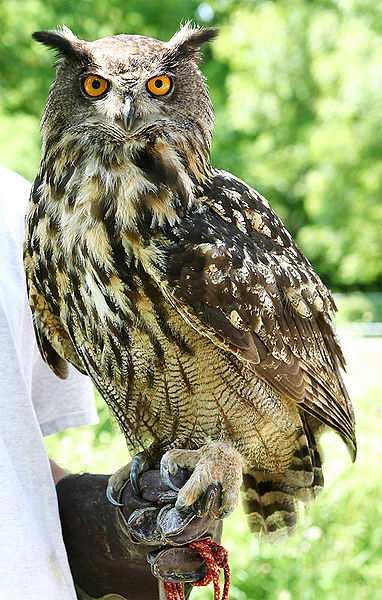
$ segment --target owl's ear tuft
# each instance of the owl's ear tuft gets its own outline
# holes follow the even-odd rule
[[[77,38],[69,28],[64,26],[55,30],[48,30],[35,32],[31,35],[33,39],[43,44],[56,51],[59,58],[66,57],[77,60],[83,60],[87,55],[83,42]]]
[[[166,44],[169,48],[173,49],[181,56],[193,55],[198,59],[200,47],[208,42],[213,40],[218,34],[218,29],[214,28],[193,27],[191,23],[187,22]]]

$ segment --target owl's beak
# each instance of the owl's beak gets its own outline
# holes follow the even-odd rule
[[[128,131],[131,129],[134,119],[134,112],[135,114],[133,100],[131,95],[127,95],[125,99],[122,111],[122,118],[125,129]]]

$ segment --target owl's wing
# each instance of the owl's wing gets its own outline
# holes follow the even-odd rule
[[[336,308],[330,294],[266,201],[244,183],[227,173],[216,171],[205,187],[198,207],[168,232],[168,242],[161,247],[152,274],[168,299],[189,324],[216,344],[240,357],[262,378],[281,394],[293,399],[308,412],[340,433],[355,454],[354,416],[350,402],[340,374],[340,367],[344,367],[344,359],[331,325],[330,312]]]
[[[43,331],[39,322],[35,319],[33,319],[33,324],[35,336],[40,354],[43,359],[57,376],[62,379],[66,379],[68,375],[68,368],[67,361],[60,356],[56,351]]]
[[[23,256],[28,298],[33,318],[33,325],[38,348],[43,359],[58,377],[65,379],[68,374],[68,361],[84,374],[87,374],[75,348],[58,315],[51,309],[46,298],[48,292],[50,297],[55,296],[50,289],[46,257],[40,254],[40,244],[36,242],[34,229],[42,215],[39,202],[39,189],[42,180],[41,173],[35,179],[31,192],[30,206],[26,221],[26,233]],[[50,265],[50,269],[55,269],[55,265]]]
[[[75,349],[68,335],[64,329],[59,318],[51,312],[44,296],[40,294],[28,276],[30,273],[30,267],[32,262],[27,255],[24,258],[27,276],[27,288],[29,301],[33,317],[33,324],[35,336],[40,353],[43,359],[59,378],[64,379],[68,376],[68,367],[67,362],[72,363],[82,374],[87,374]]]

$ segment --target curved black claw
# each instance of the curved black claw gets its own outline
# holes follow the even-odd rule
[[[124,505],[123,504],[115,500],[115,499],[113,496],[113,492],[114,490],[109,478],[108,484],[106,490],[106,497],[109,502],[113,505],[118,507],[122,507]]]
[[[209,486],[204,494],[197,499],[193,506],[195,512],[198,517],[203,517],[201,516],[208,515],[216,519],[220,517],[220,511],[222,491],[221,484],[219,483],[214,483]]]
[[[180,488],[173,482],[170,475],[169,468],[168,460],[165,459],[166,455],[164,455],[160,463],[160,476],[162,483],[175,492],[179,492]]]
[[[139,478],[142,473],[146,471],[150,468],[150,462],[148,459],[146,452],[141,452],[132,458],[130,473],[130,479],[131,485],[133,489],[134,494],[139,497],[141,496],[141,491],[139,483]]]

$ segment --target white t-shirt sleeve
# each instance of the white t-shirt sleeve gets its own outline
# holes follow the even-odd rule
[[[94,424],[98,422],[94,399],[94,390],[91,380],[77,371],[74,367],[69,366],[69,377],[65,380],[59,379],[44,362],[36,347],[34,359],[32,377],[32,400],[42,433],[45,437],[72,427]]]

